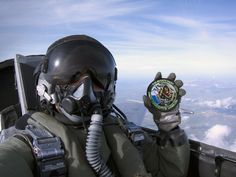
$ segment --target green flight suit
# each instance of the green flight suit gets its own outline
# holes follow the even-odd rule
[[[163,147],[152,141],[148,137],[143,149],[142,157],[139,152],[126,136],[121,128],[116,124],[109,123],[113,121],[113,118],[106,118],[106,120],[109,124],[104,124],[101,151],[101,155],[103,159],[111,169],[115,176],[128,177],[142,176],[153,177],[185,177],[187,174],[189,159],[189,145],[187,141],[182,146],[173,146],[169,144]],[[31,124],[44,127],[55,135],[61,138],[66,151],[66,162],[68,170],[68,177],[95,177],[96,175],[88,163],[85,156],[85,152],[86,134],[84,130],[65,125],[49,115],[38,112],[32,115],[30,119],[28,119],[28,123]],[[33,177],[35,173],[35,163],[31,148],[24,142],[15,137],[11,137],[0,145],[0,177]]]

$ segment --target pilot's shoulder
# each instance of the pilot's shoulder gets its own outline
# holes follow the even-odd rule
[[[31,169],[33,169],[34,159],[31,149],[26,143],[17,138],[13,136],[8,138],[5,142],[1,143],[0,144],[0,162],[5,162],[0,164],[0,176],[21,176],[32,177],[33,175]],[[13,171],[11,170],[14,169]]]
[[[114,115],[111,114],[109,115],[106,117],[105,116],[104,123],[106,124],[110,124],[119,125],[120,118]]]

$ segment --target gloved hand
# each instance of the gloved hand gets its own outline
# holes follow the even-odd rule
[[[154,121],[160,130],[167,132],[177,127],[181,122],[181,118],[179,110],[179,102],[178,104],[174,109],[168,112],[162,112],[155,108],[151,103],[151,101],[148,96],[144,95],[143,98],[144,104],[147,109],[153,114],[153,117]],[[183,82],[180,80],[174,80],[176,79],[176,75],[173,73],[172,73],[166,78],[169,80],[174,82],[175,84],[179,89],[179,99],[186,94],[186,90],[179,88],[183,86]],[[155,77],[154,81],[162,79],[162,76],[160,72],[158,72]]]

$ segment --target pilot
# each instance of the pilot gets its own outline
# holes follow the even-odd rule
[[[17,121],[15,127],[18,130],[0,144],[0,177],[14,177],[18,176],[27,177],[39,176],[40,177],[97,177],[183,177],[187,176],[189,157],[189,145],[187,137],[184,131],[179,126],[181,120],[181,116],[179,112],[179,104],[174,110],[167,112],[161,112],[152,106],[150,99],[144,95],[143,100],[146,107],[153,115],[153,119],[159,130],[149,134],[147,129],[142,128],[128,121],[123,113],[114,105],[116,80],[117,80],[117,68],[113,57],[109,50],[96,40],[86,35],[73,35],[62,38],[55,42],[49,47],[42,63],[37,68],[35,73],[36,79],[36,87],[39,104],[38,110],[24,115]],[[180,98],[185,94],[185,90],[179,88],[184,84],[179,80],[175,80],[176,76],[173,72],[167,79],[174,82],[179,89]],[[158,80],[162,78],[160,71],[156,76],[154,80]]]

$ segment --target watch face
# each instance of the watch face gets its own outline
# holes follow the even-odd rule
[[[159,110],[165,112],[169,111],[175,108],[179,101],[178,96],[178,89],[173,82],[165,79],[161,79],[161,80],[154,81],[149,85],[147,90],[147,94],[151,101],[152,105],[158,109]]]

